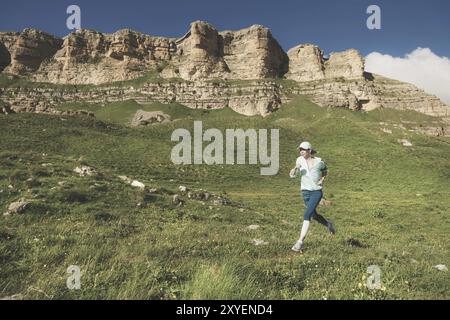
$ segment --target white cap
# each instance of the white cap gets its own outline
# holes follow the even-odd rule
[[[307,142],[302,142],[297,149],[299,149],[312,150],[312,146],[311,143]]]

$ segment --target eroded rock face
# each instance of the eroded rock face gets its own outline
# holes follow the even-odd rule
[[[404,110],[414,110],[426,114],[443,118],[450,123],[450,107],[445,104],[437,97],[429,94],[411,84],[401,82],[373,74],[364,74],[368,78],[337,81],[333,79],[328,79],[315,81],[299,82],[297,87],[291,93],[309,96],[311,100],[321,106],[328,107],[337,107],[348,108],[354,110],[363,110],[367,111],[379,108],[388,108]]]
[[[223,38],[224,52],[224,59],[231,73],[230,78],[235,79],[252,79],[275,78],[281,77],[287,72],[288,66],[288,58],[286,54],[278,43],[273,37],[269,29],[259,25],[254,25],[252,27],[237,31],[227,31],[220,33]]]
[[[314,45],[308,44],[302,44],[293,48],[288,51],[289,61],[289,70],[285,78],[301,82],[312,81],[326,79],[335,79],[339,78],[350,79],[362,79],[364,76],[364,59],[357,50],[353,49],[348,50],[331,54],[328,60],[325,60],[321,49]]]
[[[175,44],[173,39],[148,36],[125,28],[111,35],[89,30],[79,30],[69,35],[65,38],[61,49],[55,55],[51,62],[42,66],[35,75],[34,79],[37,81],[70,84],[98,84],[132,79],[143,75],[147,72],[156,68],[159,63],[170,60],[175,50]]]
[[[138,110],[134,116],[132,120],[131,125],[132,127],[143,126],[156,123],[166,123],[171,121],[171,117],[168,115],[160,111],[148,112],[142,110]]]
[[[34,81],[68,84],[98,84],[133,79],[158,68],[162,70],[161,76],[165,78],[180,78],[192,81],[211,79],[253,79],[282,78],[286,73],[286,78],[298,81],[312,81],[327,78],[359,78],[363,76],[364,62],[358,51],[352,49],[341,53],[333,53],[328,61],[324,61],[323,52],[316,46],[308,44],[295,47],[286,54],[267,28],[257,25],[237,31],[227,31],[219,32],[207,22],[197,21],[191,24],[190,31],[179,40],[150,36],[127,29],[120,30],[113,34],[106,34],[90,30],[77,30],[63,39],[58,39],[40,31],[28,29],[21,33],[0,33],[0,70],[17,75],[32,73]]]
[[[211,79],[259,79],[280,77],[287,71],[288,63],[288,58],[278,43],[272,36],[268,29],[258,25],[238,31],[231,31],[219,32],[212,26],[206,22],[198,21],[192,24],[190,32],[178,41],[177,58],[172,62],[172,66],[163,71],[162,76],[167,78],[174,77],[180,77],[186,80]]]
[[[104,104],[117,101],[134,100],[141,104],[147,104],[157,101],[164,103],[178,103],[194,109],[215,109],[230,108],[241,114],[266,116],[278,109],[285,100],[280,85],[272,81],[249,81],[244,84],[229,84],[216,82],[149,83],[139,88],[106,86],[94,87],[84,90],[75,90],[69,87],[51,88],[42,88],[10,87],[3,90],[0,87],[0,94],[5,103],[9,104],[14,112],[42,112],[54,114],[61,114],[65,112],[57,110],[63,96],[64,101],[73,101]]]
[[[101,84],[137,78],[151,71],[165,78],[176,77],[178,81],[149,81],[138,88],[126,84],[94,87],[80,91],[74,86],[69,90],[58,88],[0,88],[0,99],[6,102],[0,112],[39,112],[55,114],[65,114],[56,108],[62,101],[81,101],[104,104],[111,102],[133,99],[141,103],[159,101],[164,103],[177,102],[192,108],[215,109],[228,107],[242,114],[266,116],[279,108],[282,103],[287,102],[288,93],[295,93],[309,96],[311,100],[321,106],[368,110],[381,107],[415,110],[427,114],[450,119],[449,108],[436,97],[425,93],[412,85],[364,73],[364,60],[357,50],[351,49],[343,52],[333,53],[326,60],[321,49],[311,44],[298,45],[285,54],[268,29],[257,25],[242,30],[218,32],[213,26],[205,22],[197,21],[192,24],[189,32],[180,39],[173,39],[149,36],[128,29],[120,30],[111,35],[89,30],[79,30],[61,40],[40,31],[27,29],[22,32],[0,32],[0,71],[5,74],[26,75],[35,81],[68,84]],[[284,77],[296,81],[291,92],[279,84],[267,79]],[[223,79],[256,80],[254,81],[224,82]]]
[[[0,72],[2,72],[7,66],[11,64],[11,54],[12,48],[20,34],[15,32],[0,32]]]
[[[10,53],[4,44],[0,42],[0,72],[4,70],[11,62],[11,55]]]
[[[223,49],[222,40],[217,31],[213,26],[205,22],[199,21],[192,23],[190,31],[179,43],[177,49],[177,58],[172,64],[172,68],[170,68],[163,73],[163,76],[170,77],[180,77],[187,80],[194,80],[210,78],[219,78],[228,73],[228,69],[223,59]]]
[[[325,62],[325,75],[327,79],[337,78],[341,77],[347,79],[354,79],[363,78],[364,72],[364,60],[358,51],[354,49],[350,49],[343,52],[331,53],[329,60]]]
[[[62,43],[61,39],[59,39],[44,32],[32,29],[25,29],[21,34],[7,34],[0,38],[3,44],[0,48],[0,67],[9,61],[9,63],[3,71],[16,75],[25,75],[37,70],[45,60],[51,59],[60,47]]]
[[[2,215],[7,216],[18,214],[21,214],[25,212],[25,211],[29,206],[32,202],[31,201],[24,198],[21,198],[21,199],[15,202],[11,203],[8,207],[7,211]]]
[[[308,81],[324,79],[325,78],[324,65],[323,53],[321,49],[315,45],[309,44],[303,44],[293,48],[288,51],[289,63],[289,70],[286,76],[287,79],[291,79],[297,81]]]

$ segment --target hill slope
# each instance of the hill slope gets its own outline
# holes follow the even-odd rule
[[[0,212],[6,211],[9,204],[22,197],[33,201],[23,214],[0,218],[0,297],[19,294],[18,298],[153,299],[201,298],[244,299],[448,299],[450,290],[449,273],[432,268],[439,263],[449,266],[449,221],[450,139],[442,137],[428,137],[410,129],[436,123],[437,119],[411,111],[381,109],[366,113],[357,113],[342,109],[321,108],[298,95],[276,113],[265,118],[242,116],[230,110],[191,110],[178,105],[150,105],[141,107],[146,110],[162,110],[178,120],[167,124],[134,129],[124,126],[138,105],[132,102],[98,108],[88,105],[101,121],[86,117],[52,116],[41,114],[25,114],[0,115],[1,145],[0,162]],[[203,128],[217,128],[223,132],[229,128],[280,128],[280,170],[277,176],[260,176],[259,165],[175,166],[170,162],[171,134],[176,127],[192,130],[194,120],[203,120]],[[303,256],[289,250],[298,236],[303,208],[297,181],[287,177],[297,155],[295,148],[303,140],[310,140],[331,169],[324,196],[331,202],[318,210],[333,220],[339,232],[333,238],[314,222]],[[172,198],[181,184],[193,190],[204,189],[214,195],[209,199],[197,200],[181,194],[184,206],[173,205]],[[370,291],[363,286],[367,267],[374,264],[381,266],[383,290]],[[69,291],[66,286],[69,265],[79,265],[82,271],[81,290]],[[81,177],[72,170],[81,165],[94,166],[100,175]],[[117,177],[124,175],[147,184],[147,190],[133,188]],[[397,139],[408,139],[414,146],[405,148]],[[251,242],[256,239],[267,243],[256,246]],[[260,226],[255,231],[247,228],[255,224]]]

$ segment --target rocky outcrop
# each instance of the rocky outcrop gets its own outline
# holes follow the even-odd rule
[[[62,43],[61,39],[55,37],[44,32],[32,29],[26,29],[21,33],[6,33],[0,34],[0,41],[2,44],[0,47],[0,67],[5,72],[16,75],[26,75],[36,71],[44,61],[51,59],[60,47]],[[6,67],[3,66],[9,61]]]
[[[177,56],[168,69],[163,72],[163,76],[168,77],[181,77],[182,79],[193,80],[212,78],[219,78],[229,71],[223,59],[223,47],[222,40],[217,31],[213,26],[205,22],[198,21],[191,24],[191,28],[187,35],[178,41],[177,52]]]
[[[354,79],[362,79],[364,74],[364,60],[358,51],[354,49],[350,49],[343,52],[331,53],[329,59],[325,63],[325,77],[329,79],[337,78]]]
[[[5,103],[0,112],[38,112],[62,114],[56,107],[63,102],[81,101],[105,104],[109,102],[133,99],[141,103],[157,101],[166,103],[177,102],[192,108],[216,109],[228,107],[244,115],[267,115],[276,110],[287,100],[290,93],[306,95],[319,106],[369,110],[381,107],[414,110],[450,120],[449,108],[436,97],[425,93],[412,85],[364,73],[364,59],[356,49],[333,53],[327,59],[320,48],[311,44],[298,45],[285,53],[267,28],[257,25],[237,31],[218,32],[211,24],[197,20],[183,37],[174,39],[150,36],[127,29],[108,34],[87,30],[79,30],[62,39],[29,28],[20,33],[10,32],[0,33],[0,71],[4,74],[10,74],[27,77],[38,82],[48,82],[56,84],[91,84],[100,86],[79,86],[28,85],[29,88],[11,85],[16,78],[8,79],[0,90],[0,97]],[[133,79],[147,74],[145,80],[137,81],[139,88],[125,82],[117,84],[112,82]],[[270,78],[294,80],[294,84],[283,87],[283,81],[273,82]]]
[[[7,66],[11,64],[11,56],[10,52],[4,43],[0,42],[0,72],[2,72]]]
[[[162,71],[161,76],[165,78],[181,78],[187,80],[222,79],[258,79],[282,77],[287,70],[288,64],[287,56],[267,28],[257,25],[238,31],[228,31],[220,33],[210,24],[200,21],[192,23],[190,31],[180,39],[174,39],[148,36],[128,29],[120,30],[113,34],[106,34],[90,30],[77,30],[63,39],[59,39],[39,31],[28,29],[21,33],[0,33],[0,70],[15,75],[26,75],[33,72],[32,79],[36,81],[63,84],[99,84],[132,79],[142,76],[151,71]]]
[[[445,104],[437,97],[429,94],[411,84],[409,84],[372,74],[365,73],[366,78],[349,80],[341,79],[335,80],[329,79],[316,81],[302,82],[298,82],[298,87],[294,88],[291,92],[297,94],[301,94],[309,96],[311,100],[321,106],[328,107],[338,107],[349,108],[355,110],[364,110],[368,111],[378,108],[390,108],[404,110],[414,110],[426,114],[439,117],[450,122],[450,107]]]
[[[145,126],[149,124],[160,123],[166,123],[171,121],[171,117],[168,115],[160,111],[148,112],[142,110],[138,110],[134,116],[131,122],[131,126],[134,127],[141,126]]]
[[[223,47],[224,59],[230,71],[229,79],[251,79],[280,78],[287,72],[288,66],[288,58],[286,54],[278,43],[273,37],[270,30],[260,25],[254,25],[252,27],[237,31],[227,31],[219,33],[223,39]]]
[[[119,86],[100,86],[79,90],[75,87],[59,86],[44,88],[9,87],[4,89],[0,89],[0,95],[6,104],[7,102],[15,112],[36,112],[57,113],[57,108],[61,103],[73,101],[81,102],[105,104],[118,101],[133,100],[142,104],[147,104],[157,101],[164,103],[171,103],[176,102],[194,109],[220,109],[228,107],[239,113],[247,115],[259,115],[266,116],[280,107],[283,102],[288,101],[282,90],[282,86],[272,81],[248,81],[238,84],[210,81],[204,82],[183,82],[149,83],[137,88],[130,86],[123,87]]]
[[[21,198],[21,199],[15,202],[11,203],[8,207],[7,211],[3,213],[4,216],[8,216],[17,214],[21,214],[25,212],[25,211],[29,206],[29,205],[33,202],[24,198]]]
[[[173,40],[165,38],[147,36],[140,33],[125,29],[111,35],[89,30],[80,30],[70,34],[64,40],[62,47],[55,55],[51,61],[40,68],[34,77],[35,81],[69,84],[96,84],[133,79],[143,75],[147,72],[156,68],[158,64],[171,59],[172,55],[175,51],[175,44]]]
[[[167,78],[174,77],[180,77],[186,80],[211,79],[253,79],[276,78],[281,77],[287,71],[288,61],[287,56],[267,28],[257,25],[242,30],[219,32],[212,26],[206,22],[199,21],[192,23],[190,32],[177,42],[177,56],[168,68],[162,72],[162,76]]]
[[[353,49],[347,50],[343,52],[331,53],[329,59],[324,59],[323,51],[317,46],[310,44],[302,44],[293,48],[288,51],[289,61],[289,70],[285,78],[301,82],[313,81],[317,80],[342,78],[347,79],[362,79],[364,76],[364,59],[357,50]]]
[[[304,44],[296,46],[288,51],[289,63],[289,70],[286,76],[287,79],[291,79],[297,81],[309,81],[320,80],[325,78],[323,53],[321,49],[315,45],[309,44]]]

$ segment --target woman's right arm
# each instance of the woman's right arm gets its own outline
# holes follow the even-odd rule
[[[301,167],[301,163],[298,161],[297,161],[295,166],[290,172],[290,176],[291,178],[295,178],[297,175],[297,174]]]

